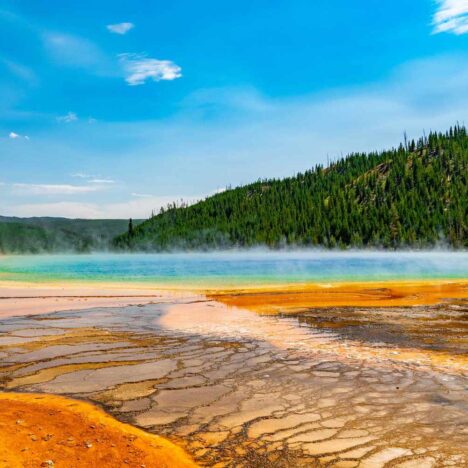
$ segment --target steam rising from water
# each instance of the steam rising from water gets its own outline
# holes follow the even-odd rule
[[[336,281],[383,280],[447,278],[468,278],[468,252],[439,251],[395,252],[369,251],[337,251],[307,250],[271,251],[258,249],[245,251],[222,251],[202,253],[140,254],[45,255],[33,256],[12,256],[0,257],[0,279],[47,280],[75,280],[126,281],[189,284],[252,284]]]

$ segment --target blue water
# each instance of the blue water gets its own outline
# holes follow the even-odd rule
[[[111,254],[12,256],[0,257],[0,279],[37,281],[72,280],[101,281],[126,281],[183,284],[260,284],[286,282],[349,281],[448,278],[468,278],[468,252],[408,252],[404,253],[388,252],[333,252],[311,251],[277,252],[252,251],[248,252],[226,252],[187,254],[139,254],[125,255]]]

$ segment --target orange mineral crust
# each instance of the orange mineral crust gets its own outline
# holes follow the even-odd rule
[[[124,466],[153,468],[174,467],[193,467],[197,466],[182,449],[162,437],[150,434],[126,424],[119,422],[93,405],[80,401],[52,395],[5,393],[0,393],[0,467],[63,467],[69,468],[89,466],[99,468]]]
[[[309,308],[336,307],[400,307],[434,305],[450,300],[451,302],[468,298],[468,280],[443,280],[435,281],[374,282],[287,285],[226,290],[214,290],[206,293],[209,298],[231,306],[243,307],[260,313],[295,312]]]

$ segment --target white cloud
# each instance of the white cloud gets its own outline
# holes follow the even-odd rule
[[[9,136],[10,139],[21,139],[30,140],[29,136],[25,135],[21,135],[16,133],[12,131],[13,132],[10,132],[8,136]]]
[[[96,175],[84,173],[83,172],[80,172],[76,173],[72,173],[71,176],[75,178],[85,179],[88,183],[97,184],[113,184],[117,182],[115,180],[108,177],[101,177]]]
[[[27,217],[36,216],[40,213],[46,214],[46,216],[75,218],[83,218],[96,219],[101,217],[102,213],[97,205],[88,203],[68,202],[57,202],[55,203],[35,203],[21,204],[6,210],[4,213],[11,216]]]
[[[134,192],[130,194],[132,195],[131,196],[138,198],[152,198],[153,196],[154,195],[139,193]]]
[[[17,183],[11,184],[11,185],[15,193],[23,195],[73,195],[94,192],[103,189],[97,185],[87,186],[83,186],[63,184],[37,184]]]
[[[434,33],[449,32],[459,35],[466,34],[468,33],[468,0],[437,0],[438,8],[433,19]]]
[[[81,172],[77,172],[79,173],[72,173],[71,176],[75,178],[88,179],[97,177],[95,176],[94,175]]]
[[[179,195],[165,196],[158,197],[154,196],[135,199],[121,202],[109,203],[87,203],[62,201],[50,203],[30,203],[17,205],[9,208],[3,209],[3,213],[7,215],[12,215],[25,217],[36,216],[40,213],[45,216],[55,216],[72,218],[107,219],[130,218],[145,219],[149,217],[152,212],[158,213],[161,207],[165,207],[175,200],[185,199],[190,203],[205,197],[183,197]]]
[[[115,184],[115,180],[111,179],[108,179],[97,178],[93,179],[90,179],[89,182],[93,184]]]
[[[134,28],[134,24],[130,22],[121,22],[123,23],[111,24],[110,24],[106,26],[109,31],[113,33],[123,35],[127,33],[129,31]]]
[[[143,85],[147,80],[151,79],[155,82],[165,80],[169,81],[182,77],[181,68],[173,62],[168,60],[160,60],[146,57],[146,56],[138,54],[120,54],[119,58],[125,73],[125,79],[130,86]]]
[[[76,113],[72,112],[68,112],[66,115],[57,117],[56,120],[59,122],[70,123],[78,120],[78,117]]]
[[[411,139],[433,130],[443,131],[458,121],[468,123],[468,54],[438,56],[422,61],[412,61],[397,69],[384,80],[358,87],[329,90],[322,93],[277,99],[266,96],[253,89],[217,89],[183,102],[178,114],[166,119],[122,122],[98,122],[94,125],[76,129],[76,140],[70,140],[68,135],[51,139],[49,135],[37,135],[28,149],[33,171],[44,163],[43,155],[60,155],[73,171],[73,161],[82,161],[82,170],[90,173],[76,180],[77,185],[89,184],[89,179],[106,179],[109,173],[129,189],[128,200],[121,201],[122,191],[112,190],[113,185],[103,186],[102,191],[90,194],[93,203],[72,205],[42,204],[33,196],[23,200],[29,207],[9,199],[7,187],[3,188],[2,211],[25,216],[32,214],[74,216],[99,217],[143,217],[181,196],[153,197],[136,197],[129,193],[150,194],[157,189],[160,194],[209,192],[217,187],[251,182],[260,177],[284,177],[326,162],[328,153],[333,160],[346,153],[385,149],[399,144],[405,130]],[[15,144],[5,145],[4,156],[12,160],[16,157]],[[64,202],[64,196],[53,200]]]

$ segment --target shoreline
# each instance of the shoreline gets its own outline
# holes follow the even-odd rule
[[[456,281],[446,279],[442,281],[374,281],[370,282],[295,284],[273,285],[260,287],[253,285],[249,288],[194,290],[189,288],[161,289],[159,284],[150,289],[131,284],[87,283],[18,283],[14,285],[0,281],[0,320],[16,317],[93,309],[165,304],[168,309],[162,321],[169,329],[186,332],[198,327],[203,335],[225,334],[225,327],[233,325],[239,317],[250,314],[260,330],[263,325],[261,316],[288,316],[306,319],[314,311],[321,311],[316,327],[319,331],[324,320],[327,326],[338,333],[349,321],[349,317],[341,323],[335,319],[345,315],[345,310],[354,315],[359,308],[373,314],[382,327],[402,321],[402,327],[407,314],[413,315],[418,313],[418,309],[443,305],[456,309],[462,308],[468,298],[468,280]],[[409,347],[396,356],[391,349],[384,348],[377,350],[360,345],[357,354],[373,359],[378,356],[397,361],[418,360],[423,356],[425,362],[458,369],[466,369],[467,359],[459,356],[454,359],[450,354],[438,352],[425,352]],[[268,330],[264,330],[264,339],[280,349],[287,347],[284,337],[277,336],[272,339]],[[347,339],[343,336],[345,346],[337,354],[346,356],[350,351]],[[307,338],[301,331],[296,338],[301,341]],[[319,347],[330,351],[328,344],[324,342]],[[252,334],[255,339],[261,339],[257,332]],[[289,328],[286,324],[284,332]]]
[[[318,308],[328,308],[365,307],[369,308],[431,306],[450,302],[451,303],[468,299],[468,279],[458,280],[445,280],[378,281],[337,283],[308,284],[299,286],[289,285],[281,287],[229,289],[219,291],[213,290],[205,293],[208,298],[221,302],[225,305],[244,308],[263,314],[290,313],[299,313],[304,310]]]
[[[76,283],[72,284],[48,282],[37,283],[19,282],[8,282],[0,281],[0,320],[10,317],[32,315],[63,311],[88,309],[102,307],[122,307],[134,305],[143,305],[155,302],[167,302],[179,297],[192,297],[193,295],[183,291],[175,290],[171,291],[154,288],[127,287],[123,285],[117,287],[104,283],[95,284],[83,283]]]
[[[217,277],[194,281],[182,279],[175,281],[160,281],[156,279],[140,280],[67,278],[45,278],[30,279],[25,275],[20,278],[9,276],[9,273],[0,272],[0,288],[15,285],[19,285],[31,287],[41,287],[45,286],[56,287],[87,287],[91,288],[104,287],[110,289],[119,289],[123,288],[140,290],[145,289],[152,289],[175,291],[181,290],[202,291],[224,291],[244,289],[249,290],[256,290],[295,289],[310,286],[319,286],[324,287],[367,284],[427,284],[468,283],[468,276],[414,277],[395,278],[395,277],[372,279],[358,277],[351,279],[305,279],[300,281],[286,278],[281,280],[261,281],[255,278],[240,281],[235,279],[225,280]]]
[[[354,307],[407,307],[433,305],[468,299],[468,279],[426,280],[391,280],[389,281],[297,283],[211,287],[190,284],[169,286],[156,283],[150,285],[141,283],[123,282],[119,283],[75,281],[56,282],[52,281],[34,282],[0,280],[0,319],[16,316],[100,307],[119,307],[148,304],[154,302],[169,302],[177,298],[194,299],[207,299],[222,303],[227,306],[245,308],[261,314],[294,313],[313,308]]]

